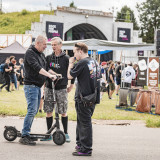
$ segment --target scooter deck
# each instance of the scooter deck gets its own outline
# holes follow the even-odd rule
[[[34,133],[30,133],[31,137],[32,135],[37,136],[50,136],[50,134],[40,134]]]

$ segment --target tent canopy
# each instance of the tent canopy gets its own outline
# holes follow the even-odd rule
[[[83,40],[66,41],[63,41],[63,47],[61,48],[68,50],[73,50],[73,45],[74,47],[75,43],[79,42],[83,42],[84,43],[88,46],[89,50],[138,50],[136,51],[141,50],[153,50],[155,49],[155,45],[153,44],[141,44],[129,43],[117,42],[104,40],[94,39],[85,39]],[[50,42],[47,43],[50,45]]]
[[[99,50],[95,52],[97,53],[95,54],[99,54],[100,55],[112,52],[112,50],[105,50],[103,51]],[[88,51],[88,54],[93,54],[93,51]]]
[[[20,58],[24,58],[24,53],[25,55],[26,50],[22,45],[17,42],[15,42],[13,43],[7,47],[1,50],[0,51],[0,64],[5,62],[5,60],[6,58],[11,56],[15,56],[17,61],[17,63]]]
[[[10,54],[8,53],[15,54],[25,54],[26,50],[23,46],[16,41],[7,47],[1,50],[0,49],[0,53],[5,53]]]

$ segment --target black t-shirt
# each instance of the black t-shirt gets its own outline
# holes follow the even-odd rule
[[[121,66],[120,65],[116,67],[116,78],[121,78],[121,71],[120,73],[121,69]]]
[[[76,100],[80,99],[79,90],[83,96],[86,96],[90,94],[94,93],[96,84],[96,68],[95,61],[92,59],[88,57],[83,59],[79,61],[78,62],[78,63],[74,65],[75,66],[71,69],[70,73],[73,78],[76,78],[77,76],[78,85],[77,89],[76,87],[75,100]],[[101,70],[99,66],[98,68],[97,66],[97,79],[99,79],[101,74]],[[97,65],[98,66],[98,62]]]
[[[54,82],[55,86],[55,90],[66,89],[68,84],[68,79],[67,75],[69,63],[69,56],[64,53],[66,52],[62,52],[57,58],[53,52],[52,54],[47,56],[46,58],[47,64],[47,69],[50,70],[50,69],[57,73],[62,75],[63,78],[57,81],[56,79]],[[45,84],[46,87],[52,89],[52,80],[48,78],[47,77]],[[72,79],[71,84],[74,84],[74,80],[73,81]]]
[[[24,75],[24,64],[21,64],[20,67],[20,74],[22,77],[21,72],[23,69],[23,77]]]
[[[13,68],[12,69],[10,73],[14,73],[14,64],[13,63],[9,63],[9,66]]]
[[[5,62],[4,69],[4,76],[8,76],[10,71],[8,72],[5,71],[5,69],[9,69],[9,65],[6,63]]]
[[[110,75],[112,75],[114,81],[114,77],[113,70],[111,68],[108,74],[108,82],[111,83],[112,83],[111,78],[110,80]]]

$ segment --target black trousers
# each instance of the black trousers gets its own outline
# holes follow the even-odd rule
[[[8,92],[10,88],[10,79],[9,75],[5,75],[4,78],[5,78],[5,82],[0,88],[2,89],[5,85]],[[7,86],[6,87],[6,85],[7,85]]]
[[[92,125],[91,118],[93,114],[95,108],[95,104],[91,106],[86,106],[81,102],[77,102],[76,100],[75,104],[77,115],[77,120],[76,137],[76,143],[79,147],[80,145],[80,149],[82,152],[86,152],[92,150],[92,141],[93,143],[92,134]]]

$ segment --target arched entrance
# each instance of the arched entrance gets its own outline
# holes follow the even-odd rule
[[[77,25],[68,30],[65,34],[65,38],[64,36],[65,41],[77,40],[88,39],[94,38],[96,39],[107,40],[107,38],[105,36],[99,29],[92,25],[87,23],[83,23],[78,25]],[[101,55],[101,61],[108,61],[113,59],[113,52],[109,52],[111,53]],[[72,50],[69,50],[68,53],[71,57],[72,56],[74,55]]]
[[[90,39],[92,38],[104,40],[108,40],[107,39],[104,35],[99,29],[94,26],[90,24],[84,23],[77,25],[73,27],[65,33],[65,41],[72,40]]]

